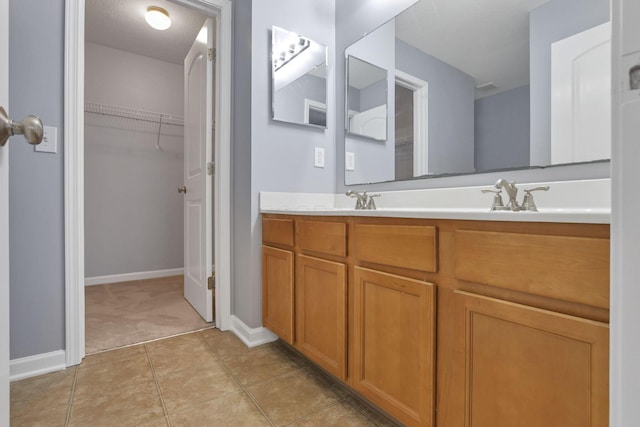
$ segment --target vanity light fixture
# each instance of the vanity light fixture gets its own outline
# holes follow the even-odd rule
[[[300,36],[298,36],[296,40],[289,41],[285,44],[275,47],[273,54],[273,69],[276,71],[288,63],[310,46],[310,40]]]
[[[171,20],[168,12],[164,9],[160,7],[154,6],[149,6],[146,11],[145,18],[146,22],[153,28],[157,30],[164,30],[168,29],[171,25]]]

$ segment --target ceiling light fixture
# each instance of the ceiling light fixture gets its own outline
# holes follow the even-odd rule
[[[168,12],[164,9],[160,7],[154,6],[149,6],[146,11],[145,18],[146,22],[153,28],[157,30],[164,30],[168,29],[171,25],[171,20]]]

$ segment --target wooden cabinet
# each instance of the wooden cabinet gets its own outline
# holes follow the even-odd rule
[[[302,255],[298,255],[296,262],[296,281],[295,285],[296,301],[296,347],[311,360],[341,380],[346,380],[347,366],[347,269],[345,264]]]
[[[463,311],[464,329],[465,383],[465,427],[532,427],[537,426],[594,427],[608,425],[608,326],[602,323],[485,297],[459,292],[457,296]]]
[[[262,310],[263,324],[286,342],[292,344],[294,340],[294,257],[293,252],[266,246],[262,246]]]
[[[263,324],[318,365],[404,425],[445,427],[576,426],[608,426],[609,225],[364,217],[322,217],[266,214],[263,218]]]
[[[294,223],[293,219],[277,218],[264,218],[262,222],[262,311],[263,325],[269,329],[289,344],[293,344],[294,340],[294,255],[293,251],[294,239]]]
[[[435,323],[435,286],[429,283],[363,268],[355,267],[355,283],[353,307],[354,319],[353,372],[352,385],[354,389],[405,424],[411,426],[432,426],[434,421]]]

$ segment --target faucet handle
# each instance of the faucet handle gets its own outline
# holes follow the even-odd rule
[[[373,195],[369,195],[367,201],[366,209],[371,210],[376,210],[377,208],[375,203],[373,199],[376,197],[380,197],[380,194],[371,194]]]
[[[480,191],[483,193],[495,193],[494,200],[493,198],[493,203],[490,210],[492,211],[501,210],[505,210],[507,209],[504,205],[501,194],[503,192],[500,190],[484,189]]]
[[[551,188],[548,186],[539,186],[541,187],[536,187],[524,190],[525,193],[522,205],[522,209],[528,211],[537,212],[538,210],[533,198],[531,192],[536,191],[547,191]]]

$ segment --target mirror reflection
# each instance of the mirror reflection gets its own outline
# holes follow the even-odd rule
[[[347,185],[453,174],[462,174],[603,160],[610,158],[610,91],[611,69],[609,0],[422,0],[347,48],[346,55],[354,51],[375,51],[375,58],[358,56],[387,70],[388,135],[384,147],[373,144],[358,144],[350,134],[345,136],[346,166],[345,181]]]
[[[282,28],[274,26],[272,30],[272,119],[279,121],[317,127],[326,128],[327,108],[326,102],[327,96],[327,47],[308,38]]]
[[[387,70],[369,63],[353,56],[348,56],[347,61],[348,74],[347,101],[348,120],[347,125],[347,133],[382,141],[387,140]]]

